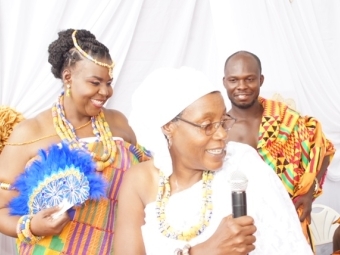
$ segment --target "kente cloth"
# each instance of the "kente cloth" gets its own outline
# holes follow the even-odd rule
[[[321,129],[321,125],[315,118],[306,116],[302,117],[298,113],[282,103],[265,99],[260,97],[259,101],[264,110],[260,127],[257,149],[260,155],[267,164],[271,166],[279,176],[288,192],[292,198],[307,193],[313,183],[316,176],[321,167],[322,162],[325,156],[330,156],[331,160],[335,152],[335,149],[332,143],[326,138]],[[322,192],[319,190],[318,195]]]
[[[228,142],[226,159],[222,168],[216,172],[212,182],[212,202],[213,210],[209,224],[201,234],[193,238],[189,242],[169,238],[163,235],[159,229],[159,222],[157,218],[156,202],[152,202],[146,205],[145,212],[145,224],[141,227],[145,247],[147,255],[173,255],[176,248],[183,248],[187,242],[192,246],[203,242],[210,238],[218,227],[222,219],[232,213],[231,190],[229,182],[230,174],[234,171],[241,171],[248,178],[248,186],[246,191],[247,199],[247,214],[254,218],[254,223],[257,229],[255,233],[256,238],[255,249],[250,255],[278,255],[297,254],[309,255],[313,253],[301,230],[300,223],[293,204],[288,194],[277,176],[272,170],[260,157],[254,148],[242,143]],[[172,228],[181,231],[185,231],[198,224],[202,207],[202,181],[199,181],[189,188],[180,192],[171,195],[165,208],[165,213],[167,221]]]
[[[300,195],[306,194],[311,187],[321,167],[323,160],[326,156],[330,156],[331,161],[335,152],[334,146],[325,136],[322,131],[321,125],[314,117],[302,116],[297,112],[280,102],[269,100],[259,97],[259,101],[264,110],[260,127],[257,149],[262,158],[277,174],[280,178],[284,186],[292,199]],[[309,238],[307,221],[302,223],[304,232],[307,239]],[[314,196],[319,196],[322,192],[321,187]],[[302,212],[300,207],[299,214]],[[324,179],[322,178],[321,185]]]
[[[26,255],[30,254],[37,255],[55,255],[59,254],[70,255],[87,255],[89,254],[94,255],[113,254],[113,245],[115,214],[119,188],[125,171],[132,165],[150,159],[149,152],[143,147],[139,145],[134,146],[126,142],[119,138],[113,138],[115,144],[117,148],[117,152],[114,162],[102,171],[97,172],[102,175],[107,182],[106,198],[98,201],[88,200],[82,206],[75,209],[73,218],[65,227],[59,236],[47,236],[35,245],[31,245],[17,241],[17,245],[19,254]],[[87,139],[83,139],[88,143],[89,150],[97,153],[102,151],[103,147],[101,142],[97,142],[95,137]]]

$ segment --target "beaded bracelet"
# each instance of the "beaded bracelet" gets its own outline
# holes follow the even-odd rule
[[[31,231],[30,228],[31,219],[33,218],[33,215],[24,215],[18,220],[17,227],[17,231],[18,239],[22,242],[24,242],[28,244],[34,244],[38,242],[45,237],[41,236],[34,236]]]
[[[317,178],[316,177],[313,183],[315,183],[313,195],[315,197],[319,194],[320,186],[319,182]]]
[[[188,244],[186,244],[183,248],[183,249],[178,248],[174,251],[174,255],[190,255],[189,253],[191,246]]]
[[[0,182],[0,189],[6,190],[10,190],[11,189],[11,185],[8,183]]]

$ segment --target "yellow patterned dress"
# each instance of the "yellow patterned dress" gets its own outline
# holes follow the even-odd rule
[[[295,111],[289,108],[283,103],[265,99],[260,97],[259,101],[264,110],[260,127],[257,149],[263,160],[277,173],[292,199],[307,193],[311,187],[320,169],[324,158],[329,155],[331,160],[335,152],[334,146],[324,135],[320,124],[314,117],[302,117]],[[309,242],[310,239],[307,220],[302,225],[304,233]],[[322,190],[320,188],[315,197],[321,194]],[[321,183],[323,183],[323,177]]]
[[[50,255],[64,254],[65,255],[74,255],[113,254],[113,242],[114,234],[115,212],[119,188],[125,171],[132,165],[150,159],[150,154],[141,145],[134,146],[120,139],[114,139],[117,150],[114,161],[110,166],[99,172],[106,180],[108,184],[106,192],[106,198],[99,201],[87,200],[83,206],[75,210],[73,218],[63,230],[61,234],[57,236],[52,236],[46,237],[34,245],[31,245],[17,241],[17,245],[19,254]],[[101,143],[94,141],[88,143],[89,151],[102,151]]]

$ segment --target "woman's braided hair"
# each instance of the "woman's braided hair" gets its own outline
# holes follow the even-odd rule
[[[72,36],[74,29],[69,29],[58,32],[58,39],[54,41],[49,45],[48,50],[49,55],[48,62],[52,65],[51,70],[54,76],[61,79],[61,75],[64,69],[73,65],[84,58],[75,48],[73,43]],[[104,44],[100,43],[92,33],[86,30],[82,29],[77,31],[76,35],[79,46],[87,53],[94,58],[98,59],[102,59],[111,60],[108,48]]]

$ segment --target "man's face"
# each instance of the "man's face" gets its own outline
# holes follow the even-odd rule
[[[224,87],[226,88],[227,94],[233,106],[243,109],[247,109],[251,107],[256,102],[260,92],[260,88],[262,84],[264,79],[263,75],[261,75],[260,70],[258,63],[254,57],[248,54],[243,53],[239,53],[232,57],[228,62],[225,69],[225,76],[223,80]]]

